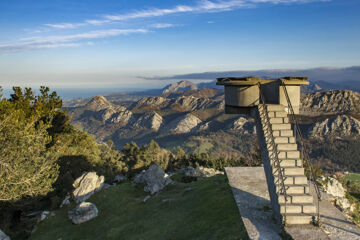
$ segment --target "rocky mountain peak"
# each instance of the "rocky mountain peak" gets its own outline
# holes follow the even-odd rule
[[[353,135],[358,134],[360,134],[360,121],[350,116],[344,115],[338,115],[338,116],[326,119],[326,120],[319,122],[313,124],[309,132],[310,137],[318,138],[327,137],[341,137]]]
[[[108,101],[104,96],[99,95],[94,97],[85,105],[86,109],[94,111],[98,111],[102,110],[106,108],[108,108],[113,105],[113,104]]]
[[[166,94],[174,92],[183,91],[192,90],[196,90],[198,89],[197,85],[189,81],[183,80],[185,81],[182,81],[168,85],[167,86],[163,88],[162,94]]]
[[[349,90],[336,90],[332,91],[320,92],[309,94],[303,94],[301,97],[301,101],[302,105],[301,110],[305,112],[312,112],[319,113],[323,112],[334,113],[359,112],[360,112],[360,94],[357,92]]]
[[[160,127],[161,127],[163,123],[163,119],[161,115],[160,115],[154,111],[152,111],[142,115],[135,123],[134,126],[138,128],[145,128],[150,129],[156,131],[158,131]]]
[[[190,132],[198,126],[202,121],[197,117],[190,113],[183,115],[170,122],[165,129],[165,130],[177,133],[186,133]]]

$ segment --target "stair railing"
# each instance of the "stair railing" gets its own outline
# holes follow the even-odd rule
[[[272,168],[275,168],[278,175],[278,181],[276,182],[277,186],[277,192],[278,196],[283,194],[284,198],[284,205],[285,209],[284,212],[283,225],[286,225],[287,207],[287,202],[288,196],[286,192],[285,179],[283,171],[280,164],[279,155],[278,157],[279,152],[276,144],[275,141],[270,120],[269,113],[263,92],[262,91],[260,82],[258,82],[259,91],[260,95],[260,99],[259,106],[261,106],[262,110],[262,116],[259,116],[264,118],[264,124],[265,126],[263,128],[265,137],[269,137],[269,142],[266,138],[265,140],[267,145],[268,142],[271,146],[266,148],[271,150],[272,154],[270,155],[269,153],[270,160],[274,159],[273,160],[271,164]],[[280,208],[280,215],[282,215],[281,212],[281,205]]]
[[[287,89],[285,85],[280,78],[281,82],[281,86],[283,87],[284,92],[288,105],[289,110],[290,112],[289,113],[294,123],[295,129],[295,131],[297,138],[295,139],[299,140],[301,148],[302,157],[309,170],[310,176],[310,181],[308,182],[309,186],[309,191],[310,189],[310,182],[312,181],[314,185],[315,191],[318,199],[317,204],[317,220],[316,224],[318,225],[320,222],[320,214],[319,203],[321,200],[321,194],[318,183],[317,182],[315,178],[315,175],[313,167],[309,156],[308,151],[304,142],[304,139],[301,132],[299,125],[290,100]]]

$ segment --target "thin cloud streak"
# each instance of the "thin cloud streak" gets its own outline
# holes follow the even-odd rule
[[[70,35],[62,35],[43,37],[38,37],[24,38],[21,42],[9,44],[0,45],[0,54],[4,53],[15,52],[38,49],[45,49],[63,47],[74,47],[83,45],[77,42],[77,41],[89,39],[93,39],[104,38],[122,35],[126,35],[140,33],[144,34],[150,31],[146,29],[108,29],[106,30],[92,31],[85,33],[76,34]],[[91,44],[86,45],[93,45],[92,41]]]
[[[45,26],[57,29],[64,29],[68,28],[71,29],[79,27],[88,25],[92,25],[97,26],[109,23],[123,21],[145,18],[158,17],[175,14],[184,13],[207,13],[227,11],[232,11],[237,9],[244,8],[255,7],[261,4],[294,4],[298,3],[321,2],[326,2],[331,0],[232,0],[226,1],[222,0],[214,1],[207,0],[203,0],[192,6],[188,5],[178,5],[172,8],[152,8],[144,10],[139,10],[128,13],[120,14],[108,14],[104,15],[102,19],[92,19],[86,20],[81,23],[72,23],[50,24],[45,24]]]

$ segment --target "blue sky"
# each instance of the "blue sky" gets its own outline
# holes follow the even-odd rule
[[[195,72],[212,71],[327,67],[342,67],[360,65],[360,0],[354,0],[217,0],[183,1],[165,0],[150,1],[124,0],[35,0],[0,0],[0,85],[7,87],[14,85],[29,86],[47,85],[54,87],[103,88],[135,88],[156,87],[164,84],[164,80],[146,80],[140,77],[162,76]]]

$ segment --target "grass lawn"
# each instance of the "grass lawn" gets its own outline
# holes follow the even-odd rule
[[[134,186],[129,182],[102,190],[93,195],[88,201],[94,203],[99,211],[99,216],[91,221],[75,226],[67,217],[67,211],[74,208],[74,204],[54,212],[55,216],[51,217],[40,223],[30,239],[34,240],[63,239],[61,240],[80,239],[124,239],[129,240],[174,239],[249,239],[243,224],[229,185],[225,176],[216,176],[189,183],[176,182],[176,184],[170,185],[160,193],[143,202],[143,198],[147,195],[140,186]]]

